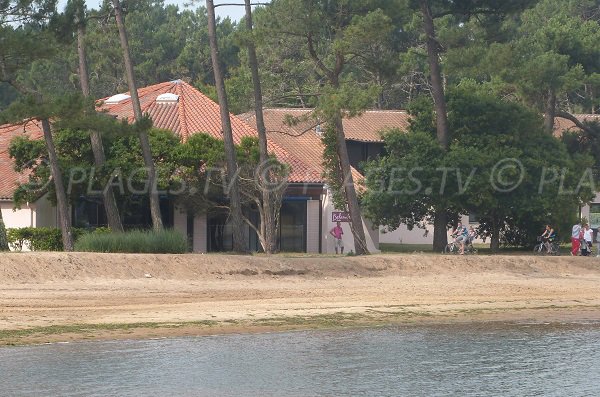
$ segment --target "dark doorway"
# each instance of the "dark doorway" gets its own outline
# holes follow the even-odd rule
[[[307,209],[306,200],[286,200],[282,203],[281,212],[281,220],[279,242],[280,251],[285,252],[306,252],[306,217]]]
[[[233,231],[231,223],[228,220],[228,213],[224,212],[215,212],[217,213],[208,214],[207,220],[208,234],[208,245],[207,250],[210,252],[224,252],[233,250]]]

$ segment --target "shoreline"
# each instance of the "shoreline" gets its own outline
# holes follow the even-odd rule
[[[509,311],[503,310],[486,309],[480,312],[470,311],[459,314],[430,314],[424,313],[397,315],[372,316],[341,313],[308,317],[287,317],[267,318],[255,321],[214,321],[149,323],[97,324],[69,324],[13,330],[0,330],[0,346],[18,346],[93,341],[139,340],[226,335],[235,334],[255,334],[321,330],[333,331],[369,328],[396,327],[423,327],[454,326],[459,325],[471,327],[537,326],[600,327],[600,306],[582,308],[581,306],[554,308],[516,308]]]
[[[140,339],[243,333],[277,332],[298,330],[393,326],[422,326],[453,324],[600,324],[600,260],[587,258],[515,256],[482,256],[462,257],[419,254],[379,255],[364,257],[285,256],[177,255],[87,254],[77,253],[22,253],[0,255],[0,345],[15,345],[94,340]]]

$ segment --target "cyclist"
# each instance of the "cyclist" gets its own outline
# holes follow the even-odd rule
[[[456,243],[460,244],[460,249],[459,254],[464,255],[465,244],[467,240],[469,235],[469,231],[466,227],[462,225],[462,222],[458,222],[456,229],[453,231],[452,236],[456,236],[455,241]]]
[[[547,224],[545,229],[542,235],[541,234],[541,238],[548,253],[551,253],[551,246],[556,237],[556,233],[552,227],[550,226],[552,225]]]
[[[472,245],[473,241],[477,236],[477,233],[473,226],[470,226],[469,229],[467,243],[468,245]]]

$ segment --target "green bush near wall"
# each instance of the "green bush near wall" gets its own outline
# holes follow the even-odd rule
[[[62,251],[63,249],[62,238],[60,229],[40,227],[41,228],[27,227],[22,228],[14,228],[8,229],[7,235],[9,244],[12,249],[19,251],[24,249],[28,249],[34,251]]]
[[[187,237],[177,231],[170,229],[159,231],[136,230],[119,233],[92,233],[83,235],[76,241],[75,248],[76,251],[92,252],[113,253],[184,253],[188,252],[188,244]]]
[[[62,251],[63,247],[61,230],[57,228],[39,227],[26,227],[22,228],[12,228],[7,230],[7,238],[9,245],[13,250],[19,251],[26,249],[33,251]],[[100,234],[109,232],[110,230],[106,228],[99,228],[92,231],[86,229],[72,228],[73,239],[76,240],[82,236],[88,234]]]

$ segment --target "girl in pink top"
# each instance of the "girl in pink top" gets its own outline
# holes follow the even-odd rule
[[[343,230],[341,226],[341,222],[337,222],[336,226],[330,230],[330,234],[334,237],[335,241],[335,251],[337,255],[338,253],[338,248],[339,248],[342,255],[344,251],[343,240],[342,241]]]

